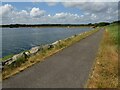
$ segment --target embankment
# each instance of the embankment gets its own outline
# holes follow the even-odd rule
[[[2,73],[3,77],[3,79],[5,79],[13,75],[18,73],[31,66],[38,62],[44,61],[44,57],[45,58],[56,53],[61,50],[62,50],[67,47],[77,42],[98,31],[100,29],[94,29],[96,30],[92,30],[76,35],[72,36],[63,40],[60,40],[53,43],[49,45],[39,46],[34,47],[29,50],[13,56],[12,57],[8,59],[3,61],[3,65],[4,65]]]

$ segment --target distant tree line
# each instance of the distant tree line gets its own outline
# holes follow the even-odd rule
[[[8,27],[13,28],[26,27],[49,27],[50,25],[50,27],[63,26],[63,27],[66,26],[64,27],[68,26],[72,27],[70,26],[91,26],[91,24],[11,24],[9,25],[1,25],[1,27]]]
[[[4,25],[0,25],[0,27],[6,27],[13,28],[26,27],[50,27],[63,26],[63,27],[70,26],[68,27],[77,26],[90,26],[95,27],[93,28],[100,26],[98,27],[103,26],[109,25],[115,23],[120,23],[120,21],[115,21],[111,23],[107,22],[93,23],[95,24],[90,23],[86,24],[14,24]]]

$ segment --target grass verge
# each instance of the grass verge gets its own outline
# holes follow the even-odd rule
[[[2,58],[0,58],[0,61],[3,61],[12,57],[13,55],[14,54],[9,54],[11,55],[8,55]]]
[[[26,60],[25,59],[25,63],[23,60],[19,60],[19,62],[18,62],[14,64],[14,63],[8,66],[5,66],[5,68],[2,72],[2,79],[5,79],[10,77],[11,76],[23,71],[24,70],[29,67],[35,64],[35,63],[44,61],[45,59],[46,58],[60,51],[69,46],[70,46],[75,43],[81,40],[82,39],[87,38],[85,37],[89,36],[94,33],[98,31],[98,29],[94,29],[96,30],[91,30],[78,35],[75,35],[69,38],[62,40],[61,41],[57,46],[56,44],[56,47],[45,50],[41,52],[39,52],[35,55],[32,56]]]
[[[119,45],[118,41],[118,37],[120,37],[118,34],[118,24],[111,24],[113,25],[106,26],[105,29],[104,35],[100,45],[99,50],[97,55],[95,64],[94,65],[92,73],[91,73],[86,86],[88,88],[117,88],[118,86],[118,45]]]

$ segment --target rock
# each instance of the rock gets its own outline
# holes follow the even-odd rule
[[[5,64],[10,64],[8,63],[12,61],[12,58],[9,58],[9,59],[2,61],[2,66],[7,65]]]
[[[76,37],[78,35],[76,34],[73,36]]]
[[[13,62],[20,58],[24,57],[24,54],[22,53],[18,54],[17,54],[12,57],[12,60]]]
[[[34,47],[29,50],[30,54],[34,54],[38,52],[40,49],[40,48],[41,47],[37,46],[35,47]]]
[[[56,47],[52,44],[50,44],[48,48],[49,49]]]
[[[56,41],[51,44],[53,45],[55,45],[60,42],[58,41]]]
[[[1,61],[0,63],[0,71],[2,71],[3,67],[1,66],[3,66]]]
[[[59,40],[59,44],[61,41],[63,40]]]
[[[50,49],[56,47],[52,44],[47,45],[42,46],[42,48],[40,49],[45,50]]]
[[[6,65],[9,65],[15,61],[17,61],[12,59],[8,61],[4,64]]]
[[[26,55],[29,56],[31,55],[29,51],[23,53]]]
[[[45,50],[49,48],[49,45],[44,45],[43,47],[42,45],[42,50]]]
[[[67,38],[64,40],[65,42],[69,40],[71,40],[72,37],[68,37],[70,38]]]
[[[9,65],[19,59],[25,57],[23,53],[19,53],[21,54],[17,54],[13,56],[13,57],[3,61],[2,62],[3,67],[5,65]]]

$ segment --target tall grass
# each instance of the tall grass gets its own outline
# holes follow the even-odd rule
[[[120,37],[118,33],[118,24],[112,24],[110,25],[105,27],[105,30],[103,38],[101,44],[99,48],[98,54],[96,58],[96,62],[93,68],[93,72],[92,72],[88,81],[87,86],[89,88],[117,88],[118,86],[118,44],[119,46],[118,38]]]
[[[119,33],[117,32],[119,32],[118,28],[119,24],[112,24],[112,25],[105,27],[107,28],[110,35],[111,40],[112,38],[113,44],[114,44],[118,46],[119,45],[120,45],[119,41],[118,40],[120,37]]]

